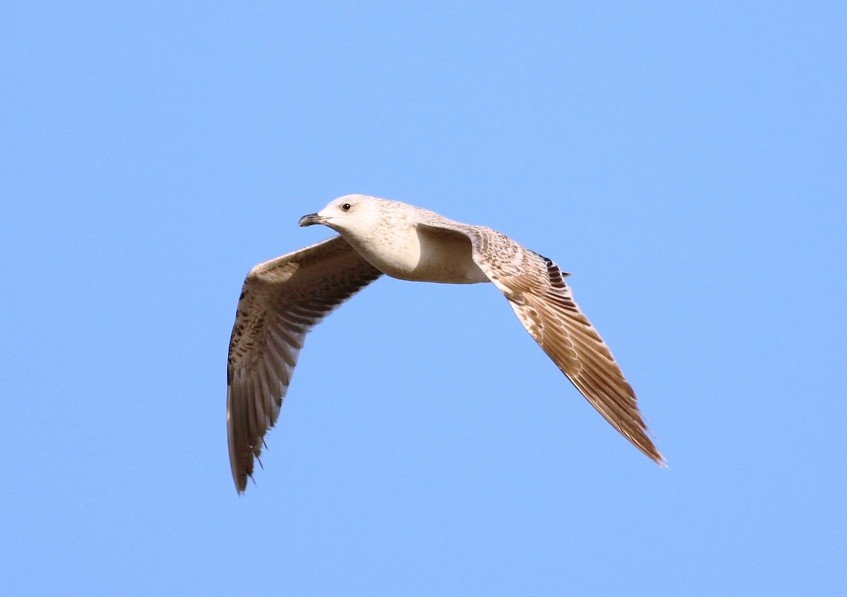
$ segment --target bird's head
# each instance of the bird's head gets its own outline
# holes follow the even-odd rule
[[[373,230],[382,220],[380,212],[380,206],[384,201],[377,198],[358,194],[353,194],[340,197],[331,201],[319,212],[305,215],[299,221],[299,226],[308,226],[318,224],[324,225],[340,233],[345,233],[356,236],[369,236]]]

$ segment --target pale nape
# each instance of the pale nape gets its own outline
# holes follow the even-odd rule
[[[491,282],[503,292],[521,323],[569,380],[613,427],[656,463],[664,466],[664,459],[651,440],[633,392],[603,340],[577,306],[557,264],[489,228],[454,222],[436,213],[403,203],[361,195],[349,195],[333,200],[323,210],[300,219],[300,226],[323,224],[341,235],[257,265],[249,272],[241,292],[229,348],[227,404],[228,445],[233,478],[238,492],[243,492],[264,443],[264,435],[275,423],[307,332],[337,306],[382,274],[405,280],[450,283]]]

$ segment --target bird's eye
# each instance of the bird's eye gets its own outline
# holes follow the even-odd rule
[[[345,203],[341,205],[343,211],[349,211],[351,208],[351,204],[349,203]]]

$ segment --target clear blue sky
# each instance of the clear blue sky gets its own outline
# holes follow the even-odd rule
[[[0,428],[4,475],[0,497],[0,594],[192,594],[391,595],[410,594],[845,595],[847,468],[845,369],[847,239],[847,6],[843,2],[751,3],[376,2],[194,3],[6,3],[0,23],[0,264],[3,412]],[[491,286],[454,287],[379,280],[310,334],[255,485],[239,498],[230,479],[225,432],[225,359],[239,288],[250,266],[330,235],[324,228],[298,229],[298,218],[351,191],[395,198],[503,231],[569,270],[576,298],[607,340],[634,388],[670,468],[661,471],[614,432],[573,389],[525,333],[500,294]]]

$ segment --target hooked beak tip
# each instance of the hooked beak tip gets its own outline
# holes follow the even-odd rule
[[[299,220],[298,225],[302,227],[318,224],[323,224],[323,219],[316,213],[315,213],[305,215]]]

